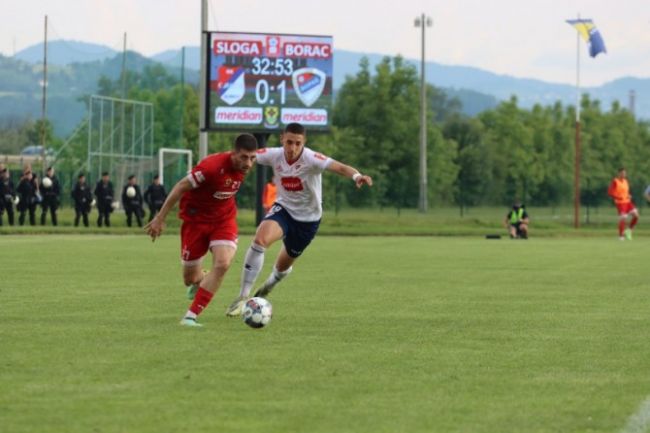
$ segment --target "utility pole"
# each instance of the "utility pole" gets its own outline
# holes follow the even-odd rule
[[[126,99],[126,61],[127,39],[127,34],[128,33],[124,32],[123,39],[123,53],[122,58],[121,75],[122,95],[122,99]]]
[[[185,47],[183,46],[181,50],[181,83],[180,106],[180,117],[179,140],[179,147],[183,149],[183,138],[184,116],[184,99],[185,79],[184,75],[185,63]]]
[[[208,135],[206,129],[206,119],[205,117],[207,100],[206,95],[207,88],[206,84],[207,78],[207,35],[206,35],[208,23],[208,7],[207,0],[201,0],[201,65],[199,89],[200,96],[199,119],[199,161],[207,156],[208,146]]]
[[[41,129],[40,134],[42,158],[42,172],[44,175],[46,168],[46,155],[45,128],[47,100],[47,41],[48,19],[47,15],[45,15],[44,26],[44,47],[43,70],[42,112],[41,119]]]
[[[121,111],[120,134],[120,150],[123,154],[124,150],[125,140],[125,115],[126,83],[126,61],[127,39],[127,34],[128,33],[124,32],[123,39],[123,51],[121,71],[121,87],[122,85],[121,94]]]
[[[420,168],[419,172],[420,176],[419,189],[419,212],[426,213],[428,209],[427,169],[427,135],[426,131],[427,127],[426,117],[426,91],[425,68],[425,29],[432,26],[432,20],[423,13],[421,16],[415,19],[415,27],[421,27],[421,68],[420,97],[420,139],[419,158]]]

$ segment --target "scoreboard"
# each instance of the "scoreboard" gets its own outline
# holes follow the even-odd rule
[[[208,130],[225,131],[270,132],[282,130],[287,123],[300,122],[311,131],[328,131],[331,124],[330,111],[332,96],[333,50],[332,36],[316,36],[252,33],[208,32],[208,75],[206,114],[206,126]]]

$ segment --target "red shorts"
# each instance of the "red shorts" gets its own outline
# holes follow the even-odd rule
[[[636,205],[632,202],[628,202],[626,203],[622,203],[616,204],[618,215],[623,216],[636,210]]]
[[[219,224],[208,223],[183,222],[181,228],[181,260],[184,266],[190,266],[199,264],[204,256],[210,248],[216,245],[223,245],[237,248],[238,239],[237,234],[238,230],[236,220],[232,220],[218,223]]]

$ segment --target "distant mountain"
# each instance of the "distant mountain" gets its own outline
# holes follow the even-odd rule
[[[78,41],[58,40],[48,42],[48,50],[47,54],[48,64],[61,66],[65,66],[74,63],[82,63],[95,61],[99,61],[114,57],[119,52],[108,46]],[[13,58],[19,60],[34,64],[43,62],[43,44],[39,43],[17,52]]]
[[[472,115],[496,105],[496,100],[508,100],[512,95],[516,95],[521,106],[529,108],[536,104],[549,105],[559,101],[565,105],[575,105],[576,97],[576,86],[547,82],[535,79],[521,78],[494,73],[474,67],[447,65],[434,62],[426,62],[426,76],[427,82],[445,90],[448,94],[459,97],[467,114]],[[582,88],[580,93],[588,93],[592,98],[601,100],[603,109],[608,110],[613,101],[619,101],[623,107],[628,107],[629,92],[633,89],[636,93],[636,104],[635,111],[638,117],[650,119],[650,78],[623,77],[600,86]],[[335,49],[333,85],[336,90],[345,82],[345,77],[355,75],[358,71],[360,59],[367,57],[372,70],[386,55],[371,53],[361,53]],[[186,67],[198,70],[200,62],[200,51],[198,47],[186,47]],[[154,56],[163,63],[178,65],[180,61],[180,50],[169,50]],[[420,62],[414,59],[406,59],[419,70]],[[488,96],[495,98],[492,102]]]
[[[180,68],[182,63],[182,49],[175,49],[173,50],[167,50],[149,57],[153,60],[168,66]],[[185,52],[185,65],[187,69],[198,71],[200,70],[200,51],[199,47],[186,47]]]
[[[63,66],[51,64],[48,68],[48,83],[47,116],[52,122],[57,136],[66,136],[76,127],[86,114],[86,106],[81,97],[96,93],[99,78],[103,75],[114,81],[120,76],[122,64],[122,53],[116,53],[113,57],[82,63],[73,58],[69,64]],[[30,63],[14,58],[0,56],[0,120],[28,118],[37,119],[41,116],[42,73],[41,61]],[[127,70],[141,72],[146,66],[158,63],[129,50],[126,57]],[[186,78],[189,83],[198,82],[198,73],[194,71],[187,71]],[[169,73],[180,76],[180,68],[166,67]]]
[[[78,100],[79,96],[95,92],[99,76],[104,75],[112,79],[119,77],[121,66],[121,53],[106,46],[74,41],[53,41],[48,43],[49,80],[48,105],[48,115],[54,123],[57,135],[66,135],[79,123],[85,112],[84,104]],[[474,67],[444,65],[434,62],[427,62],[426,77],[428,82],[442,89],[451,97],[457,97],[463,105],[463,111],[470,116],[495,106],[499,100],[505,100],[516,94],[521,106],[528,108],[536,104],[548,105],[559,101],[565,105],[574,105],[576,97],[574,86],[497,74]],[[40,117],[42,44],[37,44],[21,51],[11,58],[0,56],[0,118]],[[627,108],[630,89],[636,92],[636,116],[650,120],[650,78],[623,77],[600,86],[581,89],[582,93],[589,93],[593,99],[600,100],[604,110],[608,110],[613,101],[618,101]],[[333,83],[336,90],[345,82],[345,76],[353,76],[358,72],[361,59],[366,56],[372,70],[386,55],[335,50]],[[127,55],[127,69],[141,71],[147,64],[162,63],[170,73],[180,75],[181,59],[181,49],[163,51],[149,58],[130,51]],[[185,49],[185,78],[188,83],[197,84],[200,59],[199,47],[193,46]],[[411,63],[419,70],[419,60],[406,59]]]

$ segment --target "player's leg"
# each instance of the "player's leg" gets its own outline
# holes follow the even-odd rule
[[[254,239],[246,254],[241,279],[240,296],[248,297],[254,283],[263,267],[265,250],[275,242],[284,237],[284,232],[283,228],[278,221],[271,219],[266,219],[259,226]]]
[[[517,226],[513,224],[510,224],[508,230],[509,230],[509,234],[511,239],[515,239],[517,236]]]
[[[319,228],[320,221],[310,222],[299,222],[292,219],[283,242],[284,245],[279,254],[272,272],[262,286],[256,291],[255,296],[266,297],[270,294],[271,290],[291,272],[293,263],[305,250],[314,238]]]
[[[623,214],[619,214],[618,229],[619,236],[620,240],[624,240],[625,239],[624,235],[626,224],[627,218],[627,214],[625,213],[621,213]]]
[[[636,208],[632,203],[630,213],[628,214],[632,217],[630,222],[629,227],[625,232],[625,235],[628,240],[632,240],[632,231],[635,227],[638,222],[639,216],[638,210]]]
[[[292,257],[288,254],[284,244],[277,258],[271,273],[267,279],[259,289],[255,293],[254,297],[267,297],[276,285],[291,273],[293,264],[298,257]]]
[[[196,285],[198,287],[203,276],[202,269],[202,259],[190,262],[183,262],[183,279],[186,286]],[[197,316],[203,309],[198,307],[199,304],[203,306],[207,305],[203,298],[197,301],[196,292],[193,301],[185,315],[181,320],[181,325],[192,326],[201,326],[196,320]]]
[[[181,321],[181,325],[192,326],[202,326],[197,323],[196,319],[198,315],[207,304],[211,298],[211,294],[204,294],[199,288],[203,276],[202,269],[202,260],[209,247],[209,234],[205,232],[203,225],[183,222],[181,228],[181,262],[183,266],[183,278],[186,286],[196,285],[195,295],[188,311]]]
[[[264,261],[265,249],[284,236],[284,231],[279,222],[273,219],[264,219],[258,228],[251,246],[247,250],[241,275],[240,288],[240,293],[232,302],[226,310],[226,316],[231,317],[236,317],[240,315],[245,301],[249,296],[254,283],[262,269]]]

